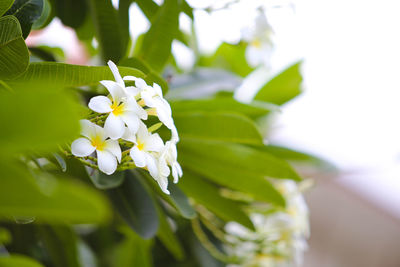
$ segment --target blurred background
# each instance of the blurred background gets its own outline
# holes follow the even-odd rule
[[[315,185],[306,195],[311,214],[311,237],[304,267],[352,267],[356,266],[373,267],[378,266],[393,267],[400,266],[400,149],[400,126],[398,122],[400,93],[400,37],[398,33],[400,2],[391,0],[372,1],[358,0],[314,0],[280,1],[258,0],[232,1],[190,0],[190,4],[196,8],[194,28],[197,34],[201,53],[212,54],[222,42],[236,44],[242,37],[243,29],[252,26],[261,6],[271,26],[273,46],[268,74],[276,73],[289,64],[303,58],[304,93],[285,106],[273,125],[270,137],[272,142],[299,149],[321,157],[333,163],[340,171],[336,174],[313,173],[307,174],[315,180]],[[78,64],[90,64],[85,50],[72,31],[64,27],[58,20],[54,20],[50,27],[29,37],[27,42],[65,48],[67,62]],[[194,54],[184,46],[177,42],[172,47],[179,67],[189,70],[194,62]],[[148,29],[149,23],[136,6],[132,5],[130,12],[136,26],[130,28],[132,36],[136,37]],[[183,15],[180,21],[182,30],[192,31],[189,19]],[[257,88],[247,88],[237,97],[244,100],[252,95]]]

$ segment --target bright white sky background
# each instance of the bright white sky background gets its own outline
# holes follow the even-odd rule
[[[201,50],[210,52],[217,47],[222,40],[234,42],[240,38],[240,29],[249,24],[256,15],[255,7],[261,4],[265,5],[268,18],[276,33],[275,38],[276,50],[272,60],[272,68],[277,71],[283,66],[299,58],[304,58],[304,92],[302,96],[285,106],[275,128],[276,132],[275,141],[325,157],[350,174],[340,178],[340,182],[359,192],[400,218],[400,36],[400,1],[392,0],[292,0],[292,8],[289,1],[242,0],[239,4],[232,6],[231,10],[215,12],[213,17],[200,10],[195,12]],[[46,42],[64,47],[74,37],[65,32],[60,34],[59,23],[55,22],[47,35]],[[146,20],[134,6],[130,10],[133,18],[131,33],[135,36],[147,29]],[[176,43],[173,51],[182,55],[181,65],[190,65],[191,55]],[[210,4],[221,3],[227,1],[189,0],[193,6],[204,7]],[[283,2],[283,8],[272,7]]]

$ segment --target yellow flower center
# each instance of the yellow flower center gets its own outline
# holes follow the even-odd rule
[[[144,143],[143,143],[138,140],[137,141],[137,147],[139,150],[143,150],[144,148]]]
[[[96,149],[97,150],[102,151],[104,149],[105,143],[100,137],[101,136],[95,136],[91,141],[92,147],[93,145]]]
[[[254,39],[251,43],[251,45],[257,48],[261,48],[262,43],[261,42],[258,38],[256,39]]]
[[[117,116],[122,114],[124,110],[124,105],[123,103],[119,105],[117,104],[119,103],[115,102],[111,105],[112,113]]]

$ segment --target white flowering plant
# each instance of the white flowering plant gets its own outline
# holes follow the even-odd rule
[[[298,172],[297,165],[330,167],[317,158],[268,142],[270,122],[280,107],[301,93],[300,61],[266,80],[251,99],[243,100],[237,97],[237,90],[246,91],[246,80],[254,72],[261,73],[270,58],[261,58],[256,62],[248,57],[270,57],[268,53],[255,54],[256,48],[271,47],[267,22],[262,16],[254,21],[263,23],[253,35],[247,35],[237,44],[223,43],[211,57],[198,51],[196,32],[182,30],[180,17],[185,16],[192,24],[196,20],[195,11],[185,0],[154,1],[150,0],[1,0],[0,5],[0,194],[0,266],[109,267],[136,266],[283,266],[300,263],[308,235],[308,211],[302,195],[301,185],[306,182]],[[70,59],[68,51],[35,43],[33,37],[60,22],[72,32],[81,51],[78,58]],[[147,17],[150,26],[139,38],[133,38],[129,30],[137,21],[130,16],[129,8],[135,8]],[[186,69],[178,64],[181,54],[171,52],[175,42],[180,42],[196,57],[191,67]],[[205,8],[200,12],[213,12],[212,8]]]

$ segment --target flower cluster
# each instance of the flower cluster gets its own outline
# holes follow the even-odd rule
[[[114,75],[115,81],[104,80],[99,82],[109,91],[109,96],[96,96],[90,99],[88,106],[93,112],[92,116],[87,120],[81,120],[82,137],[75,140],[71,145],[71,153],[77,157],[84,157],[96,162],[99,170],[109,175],[120,169],[139,167],[147,169],[152,177],[157,181],[163,191],[168,194],[168,177],[172,171],[175,184],[182,175],[182,170],[177,160],[177,152],[176,145],[179,140],[178,134],[173,119],[170,105],[163,97],[161,88],[157,83],[150,86],[142,79],[131,76],[121,77],[117,67],[113,62],[109,61],[108,65]],[[152,133],[163,124],[171,131],[171,140],[164,142],[158,133]],[[160,122],[148,128],[144,122],[151,116],[157,116]],[[125,81],[134,82],[135,86],[126,86]],[[89,156],[96,151],[97,158]],[[122,152],[121,147],[127,149]]]
[[[255,211],[251,212],[250,217],[256,229],[255,233],[236,223],[231,222],[226,225],[227,238],[234,246],[227,248],[228,253],[242,259],[243,263],[241,266],[251,267],[256,266],[272,267],[301,266],[304,252],[307,248],[307,242],[306,240],[309,236],[309,227],[308,208],[298,186],[294,181],[288,180],[283,180],[276,183],[277,188],[286,200],[286,208],[272,213],[268,210],[263,212],[259,211]]]

